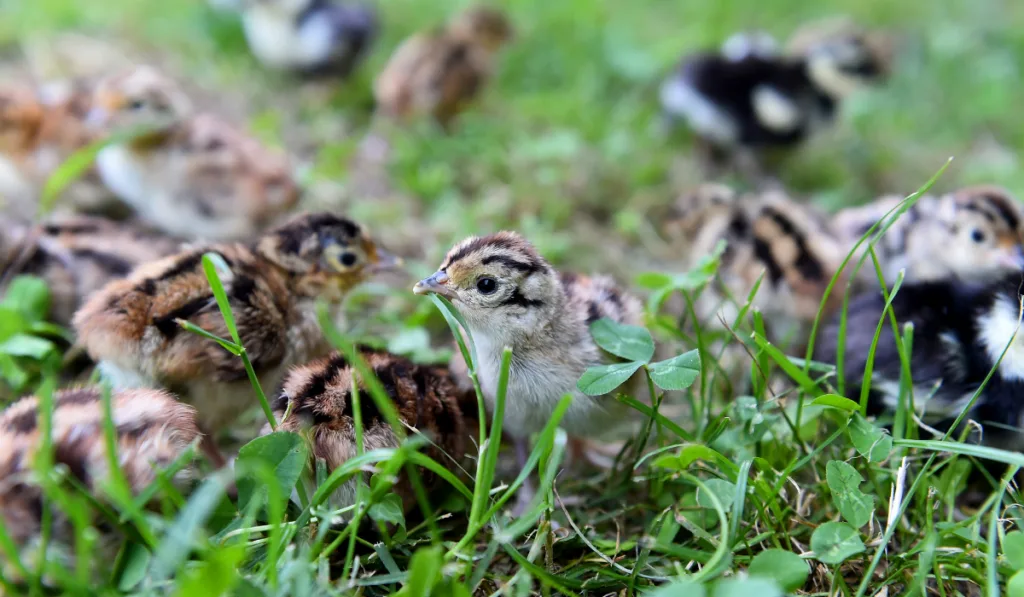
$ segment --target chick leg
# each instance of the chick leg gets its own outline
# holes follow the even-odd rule
[[[513,516],[518,517],[524,513],[536,494],[536,489],[533,482],[533,476],[531,473],[524,481],[517,492],[515,505],[512,512]],[[518,470],[525,470],[529,454],[529,444],[527,439],[523,438],[514,438],[514,446]]]

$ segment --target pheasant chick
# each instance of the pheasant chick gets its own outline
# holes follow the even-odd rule
[[[73,315],[88,297],[113,280],[123,278],[139,265],[174,253],[179,247],[179,241],[128,222],[116,222],[93,216],[60,217],[48,223],[33,227],[15,226],[3,231],[0,243],[0,292],[14,276],[23,274],[39,276],[48,284],[51,299],[49,320],[69,327]]]
[[[377,247],[362,227],[344,218],[325,213],[302,215],[264,234],[251,244],[218,244],[197,247],[139,267],[125,279],[112,282],[90,298],[73,319],[80,343],[115,387],[166,387],[197,408],[201,427],[214,432],[228,425],[245,409],[258,404],[241,360],[210,339],[184,331],[178,321],[187,321],[224,339],[230,336],[203,269],[202,258],[205,253],[218,254],[229,270],[220,273],[239,335],[263,388],[276,388],[289,367],[326,354],[330,350],[318,323],[314,307],[318,298],[336,306],[347,291],[376,272],[396,266],[400,261]]]
[[[47,180],[73,153],[98,140],[99,133],[89,128],[85,121],[91,101],[91,91],[84,85],[78,83],[59,93],[27,86],[10,86],[0,90],[0,195],[3,199],[3,211],[9,220],[32,221],[38,210],[38,198]],[[62,191],[57,206],[72,211],[124,215],[120,203],[102,183],[95,168],[90,167]]]
[[[378,107],[383,114],[391,118],[404,119],[414,116],[430,115],[445,128],[478,95],[493,73],[498,51],[512,38],[513,32],[507,17],[496,9],[478,6],[462,13],[445,27],[431,32],[418,34],[408,39],[400,45],[374,83],[374,92]]]
[[[1004,189],[987,185],[979,185],[960,189],[947,195],[922,197],[901,216],[878,242],[875,247],[887,285],[893,284],[903,269],[905,281],[936,280],[953,277],[961,280],[982,282],[995,279],[1005,273],[1024,270],[1023,224],[1024,218],[1019,202]],[[850,250],[862,235],[903,198],[884,197],[869,205],[842,211],[836,215],[837,226]],[[865,289],[878,287],[877,275],[868,261],[859,273],[858,284]]]
[[[291,71],[307,76],[326,75],[342,77],[348,76],[364,57],[377,35],[378,25],[375,13],[369,6],[334,2],[330,0],[247,0],[242,7],[242,22],[247,42],[254,56],[265,66],[273,69]]]
[[[201,437],[195,421],[195,410],[161,390],[140,389],[117,392],[111,396],[111,407],[116,436],[117,459],[128,486],[136,496],[152,486],[161,470],[169,468]],[[44,496],[32,465],[42,441],[39,423],[39,399],[31,395],[15,403],[0,414],[0,518],[23,557],[38,553],[34,546],[40,538]],[[52,437],[54,463],[65,466],[70,477],[94,497],[102,501],[110,470],[103,425],[102,390],[97,387],[81,387],[57,392],[53,398]],[[53,542],[48,549],[47,559],[73,553],[74,532],[71,522],[59,507],[51,501]],[[101,526],[101,538],[94,562],[110,564],[117,552],[120,537]],[[190,461],[170,479],[180,491],[186,490],[197,474]],[[0,565],[7,574],[9,565]]]
[[[586,396],[576,388],[578,380],[589,367],[608,362],[608,358],[593,340],[588,326],[602,318],[635,325],[641,322],[642,306],[637,299],[621,291],[609,277],[589,277],[555,271],[522,236],[513,232],[500,232],[490,236],[468,238],[451,249],[436,273],[414,285],[415,294],[436,293],[451,300],[466,319],[475,344],[477,375],[488,406],[493,410],[503,349],[508,345],[512,350],[503,427],[516,442],[519,459],[525,461],[525,439],[546,425],[561,397],[571,393],[573,400],[561,423],[570,434],[582,437],[594,436],[623,414],[614,398]]]
[[[279,430],[302,432],[309,442],[311,459],[322,458],[330,471],[335,469],[357,454],[351,394],[354,381],[358,380],[364,449],[398,448],[399,437],[377,409],[365,383],[341,354],[335,353],[328,357],[295,367],[289,373],[273,406],[280,423]],[[479,424],[475,394],[460,389],[446,368],[417,365],[401,357],[381,352],[363,352],[363,357],[391,400],[406,431],[425,435],[432,442],[425,453],[460,477],[466,476],[469,460],[476,457],[477,447],[474,440]],[[356,504],[356,483],[353,479],[337,489],[332,496],[332,506],[340,509]],[[415,496],[407,479],[403,478],[395,488],[407,511],[415,504]],[[431,473],[422,471],[429,486],[436,480]],[[270,433],[269,424],[263,433]]]
[[[914,326],[910,368],[913,375],[912,394],[915,409],[926,423],[947,428],[965,407],[994,367],[996,371],[983,390],[969,415],[982,425],[984,443],[1015,451],[1024,449],[1023,415],[1020,398],[1024,390],[1024,341],[1018,333],[1022,276],[1021,272],[1010,272],[984,283],[953,278],[905,283],[892,300],[892,309],[900,330],[909,322]],[[880,291],[864,292],[851,301],[848,312],[844,351],[844,375],[847,395],[855,396],[859,393],[869,353],[874,342],[874,331],[883,315],[886,302]],[[875,349],[869,398],[870,411],[877,414],[898,408],[901,384],[902,363],[894,336],[886,323]],[[824,338],[819,342],[815,360],[835,364],[839,348],[839,321],[834,321],[825,330]]]
[[[129,140],[107,146],[97,155],[97,166],[103,181],[145,221],[175,236],[204,240],[249,240],[298,202],[299,193],[285,159],[215,116],[207,114],[193,115],[190,101],[174,82],[152,68],[138,67],[102,81],[97,87],[89,122],[117,132],[146,131]]]
[[[717,168],[729,161],[756,176],[768,151],[794,148],[833,119],[841,101],[855,90],[882,79],[885,67],[883,56],[860,31],[847,31],[811,44],[802,54],[793,56],[764,51],[735,51],[726,45],[723,51],[701,53],[685,58],[660,87],[661,105],[668,119],[685,121],[701,140],[708,166]]]

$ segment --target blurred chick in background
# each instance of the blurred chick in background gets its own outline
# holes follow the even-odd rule
[[[82,85],[41,88],[27,85],[12,85],[0,89],[0,202],[0,210],[7,218],[27,222],[37,215],[39,198],[47,180],[73,153],[98,140],[102,133],[87,127],[85,120],[91,104],[91,90]],[[58,210],[123,215],[124,210],[114,194],[103,185],[95,168],[90,168],[61,192]]]
[[[167,256],[179,249],[179,241],[129,222],[116,222],[97,217],[76,216],[56,218],[39,226],[7,226],[0,234],[0,293],[14,276],[22,274],[34,275],[43,278],[50,290],[50,320],[69,327],[74,313],[89,296],[114,280],[125,277],[137,266]]]
[[[39,422],[40,401],[36,396],[20,399],[0,415],[0,517],[7,534],[19,549],[23,562],[36,570],[42,567],[43,561],[31,562],[40,551],[44,509],[48,508],[52,515],[50,541],[44,557],[74,566],[75,527],[62,508],[44,505],[44,494],[32,464],[44,440]],[[156,483],[159,474],[184,456],[192,444],[202,437],[195,422],[195,411],[163,390],[140,389],[116,392],[110,397],[117,461],[133,495],[139,495]],[[110,470],[104,428],[105,417],[101,388],[81,387],[54,393],[51,433],[54,463],[66,467],[69,476],[94,499],[105,502]],[[102,525],[92,562],[113,562],[122,539],[107,523]],[[179,491],[187,491],[197,472],[191,461],[185,460],[170,480]],[[0,569],[10,581],[13,570],[10,559],[0,557]],[[76,494],[69,483],[62,488]]]
[[[299,191],[292,177],[287,159],[215,116],[207,114],[194,115],[190,100],[175,82],[153,68],[141,66],[105,79],[97,86],[89,119],[93,125],[116,133],[139,132],[138,136],[104,147],[96,157],[97,168],[104,183],[133,208],[140,219],[173,235],[189,239],[214,240],[241,240],[251,238],[292,207],[299,200]]]
[[[397,267],[399,260],[378,248],[362,227],[344,218],[325,213],[301,215],[247,245],[238,243],[194,247],[176,255],[140,266],[126,279],[115,281],[93,295],[73,318],[79,341],[115,388],[146,387],[167,387],[198,408],[202,429],[215,432],[229,425],[240,413],[258,403],[241,360],[211,340],[182,329],[178,321],[187,321],[222,338],[231,338],[202,266],[202,256],[209,251],[220,255],[230,270],[220,274],[239,334],[263,388],[275,389],[289,367],[326,354],[330,348],[319,326],[314,305],[319,298],[336,307],[350,289],[381,270]]]
[[[496,8],[477,6],[469,9],[454,18],[449,24],[432,32],[417,34],[403,42],[396,50],[374,83],[374,92],[379,112],[386,117],[401,120],[421,116],[431,116],[445,128],[478,96],[494,71],[498,51],[513,38],[513,29],[506,15]]]
[[[1008,346],[1006,353],[969,415],[983,425],[983,443],[1013,450],[1024,449],[1021,416],[1024,406],[1024,336],[1018,331],[1023,272],[1014,270],[986,283],[962,281],[954,278],[904,284],[893,299],[892,308],[901,332],[907,323],[913,323],[913,343],[910,361],[913,383],[914,408],[926,423],[947,427],[967,404]],[[847,396],[858,396],[875,330],[886,306],[881,292],[865,292],[851,301],[848,314],[843,362]],[[874,355],[869,406],[874,413],[896,409],[899,402],[902,363],[891,328],[885,322]],[[838,321],[828,327],[817,348],[816,360],[828,363],[837,363],[839,343]]]
[[[705,52],[686,57],[660,88],[661,105],[668,119],[685,121],[698,137],[705,164],[712,174],[730,164],[753,181],[766,177],[766,160],[770,151],[795,148],[809,136],[832,121],[841,101],[860,88],[881,81],[887,68],[882,47],[858,28],[849,26],[842,29],[823,32],[812,41],[802,42],[794,55],[777,54],[769,44],[755,43],[741,36],[718,52]]]
[[[844,247],[832,234],[824,217],[809,206],[801,205],[778,191],[741,195],[726,185],[705,184],[678,198],[674,212],[663,224],[663,230],[684,257],[687,267],[693,267],[700,258],[712,253],[719,242],[725,241],[726,245],[720,261],[717,280],[699,296],[697,307],[698,315],[702,320],[714,317],[720,312],[730,326],[760,277],[764,276],[751,304],[763,313],[776,338],[799,331],[816,317],[826,289],[845,257]],[[845,277],[840,276],[825,307],[827,311],[838,306],[845,288]]]
[[[348,76],[366,55],[378,32],[377,16],[371,7],[363,4],[333,2],[329,0],[241,0],[242,23],[248,44],[254,56],[266,67],[278,70],[292,71],[305,76]]]
[[[399,437],[377,408],[365,382],[341,354],[335,353],[330,357],[297,366],[290,371],[273,406],[281,430],[301,433],[310,443],[310,459],[323,458],[330,472],[357,455],[352,398],[353,387],[357,379],[365,450],[399,447]],[[475,392],[461,389],[446,368],[418,365],[401,357],[381,352],[364,352],[362,356],[390,399],[407,434],[422,433],[431,441],[425,453],[460,477],[468,476],[466,470],[474,470],[469,460],[477,456],[478,410]],[[352,479],[337,489],[331,497],[332,508],[346,508],[356,503],[356,480]],[[407,511],[415,504],[415,495],[408,480],[404,477],[395,488]],[[426,471],[420,471],[429,487],[435,476]],[[271,432],[268,424],[263,433]]]
[[[902,215],[876,244],[875,248],[887,285],[893,284],[902,269],[905,281],[922,281],[954,278],[965,281],[986,282],[1008,272],[1024,270],[1024,213],[1019,202],[1005,189],[989,185],[978,185],[963,188],[941,196],[923,196]],[[901,196],[885,196],[867,205],[842,210],[835,215],[833,222],[849,251],[870,228],[903,200]],[[865,289],[878,288],[878,279],[871,262],[867,261],[858,274],[858,283]],[[865,243],[859,252],[868,250]]]

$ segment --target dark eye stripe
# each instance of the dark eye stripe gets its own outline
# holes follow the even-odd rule
[[[520,293],[519,289],[517,287],[508,298],[501,303],[502,306],[511,305],[517,305],[526,308],[531,308],[540,307],[544,304],[542,300],[529,299]]]

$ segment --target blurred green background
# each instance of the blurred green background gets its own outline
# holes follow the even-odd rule
[[[310,85],[261,69],[249,55],[235,14],[214,10],[203,1],[105,0],[6,0],[0,4],[0,46],[5,64],[18,66],[25,39],[50,40],[55,32],[74,30],[118,45],[131,60],[158,63],[193,87],[207,108],[239,121],[264,138],[288,149],[303,164],[316,204],[345,209],[380,231],[385,240],[423,258],[425,272],[461,236],[512,226],[526,232],[555,262],[634,275],[640,267],[670,267],[674,255],[657,244],[644,218],[652,207],[669,204],[678,192],[700,181],[686,133],[667,135],[659,125],[656,90],[663,76],[688,52],[718,46],[731,32],[762,28],[783,41],[799,26],[816,19],[843,14],[893,35],[898,50],[893,77],[885,86],[860,94],[845,105],[839,124],[788,159],[782,178],[793,192],[828,208],[863,202],[886,192],[909,193],[926,181],[951,156],[956,158],[936,191],[974,182],[994,182],[1016,190],[1024,181],[1018,165],[1023,138],[1021,59],[1024,54],[1024,3],[1005,1],[801,1],[519,0],[500,3],[511,13],[518,36],[503,58],[497,79],[450,137],[426,126],[394,135],[386,192],[370,195],[358,183],[363,171],[349,167],[372,117],[371,81],[399,41],[415,31],[439,23],[467,3],[441,0],[390,0],[378,3],[383,34],[355,78],[341,85]]]

